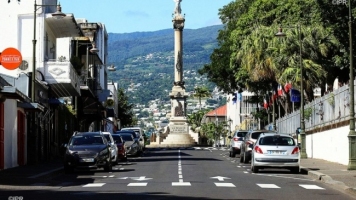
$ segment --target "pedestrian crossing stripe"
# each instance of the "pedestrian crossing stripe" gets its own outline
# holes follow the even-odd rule
[[[316,189],[323,190],[325,189],[316,185],[307,185],[299,184],[299,186],[304,188],[307,189]]]
[[[215,182],[214,184],[218,187],[236,187],[234,184],[230,183],[223,183]]]
[[[101,187],[107,183],[89,183],[91,184],[87,184],[81,187]]]
[[[269,189],[273,188],[277,189],[280,188],[280,187],[274,184],[257,184],[259,187],[264,188],[269,188]]]
[[[130,183],[126,186],[147,186],[148,183]]]

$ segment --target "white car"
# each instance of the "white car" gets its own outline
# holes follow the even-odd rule
[[[110,132],[102,132],[105,137],[110,145],[111,152],[112,158],[112,163],[116,163],[115,164],[120,160],[118,159],[117,158],[118,153],[118,148]]]
[[[245,131],[240,130],[236,131],[232,137],[230,136],[229,135],[230,142],[230,146],[229,155],[230,157],[234,157],[237,155],[235,154],[240,154],[241,146],[243,139],[248,132],[249,131]]]
[[[293,137],[288,134],[268,133],[262,133],[257,140],[254,146],[253,146],[251,162],[251,169],[253,173],[258,173],[259,169],[268,168],[283,168],[290,169],[292,173],[299,173],[300,169],[300,151],[298,146]]]

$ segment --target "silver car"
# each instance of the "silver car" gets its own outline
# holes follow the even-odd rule
[[[127,155],[136,156],[138,156],[140,153],[140,149],[139,145],[138,140],[135,139],[132,134],[128,133],[120,133],[120,134],[122,138],[125,142],[126,150]]]
[[[245,136],[241,144],[240,157],[240,163],[249,163],[251,159],[251,153],[254,145],[257,140],[262,133],[275,133],[275,132],[267,130],[251,130],[253,131],[249,131]]]
[[[262,133],[259,137],[254,146],[252,151],[251,168],[252,172],[257,173],[259,172],[259,169],[268,168],[283,168],[290,169],[292,173],[299,173],[300,169],[300,153],[299,148],[296,142],[293,137],[287,134],[267,133]]]
[[[230,143],[230,148],[229,155],[230,157],[234,157],[237,155],[235,154],[240,154],[241,146],[241,144],[245,136],[248,132],[249,131],[245,131],[239,130],[237,131],[236,131],[232,137],[230,136],[229,135]]]
[[[116,145],[112,136],[110,132],[102,132],[106,139],[107,139],[108,143],[110,143],[110,147],[112,158],[112,162],[115,164],[117,164],[118,161],[117,156],[118,147]]]

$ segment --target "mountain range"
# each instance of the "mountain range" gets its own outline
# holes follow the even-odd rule
[[[148,101],[160,98],[169,100],[168,91],[171,90],[174,79],[174,28],[150,32],[116,33],[109,33],[108,48],[108,63],[115,65],[117,71],[109,73],[109,79],[119,83],[119,88],[123,88],[130,93],[130,99],[134,103],[146,104]],[[196,85],[207,85],[210,87],[214,87],[213,83],[208,83],[206,79],[197,75],[196,71],[201,68],[206,64],[210,62],[210,55],[217,46],[217,39],[218,33],[223,27],[223,25],[217,25],[196,29],[183,29],[183,59],[184,79],[186,83],[186,91],[193,90]]]

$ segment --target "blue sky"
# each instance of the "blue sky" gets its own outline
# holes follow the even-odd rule
[[[175,2],[172,0],[59,0],[62,7],[62,12],[74,14],[74,18],[85,18],[90,22],[100,22],[105,24],[108,33],[125,33],[154,31],[173,28],[172,21],[172,16],[175,6]],[[196,29],[213,25],[221,24],[218,14],[218,9],[234,0],[182,0],[181,4],[182,14],[185,14],[185,29]]]

